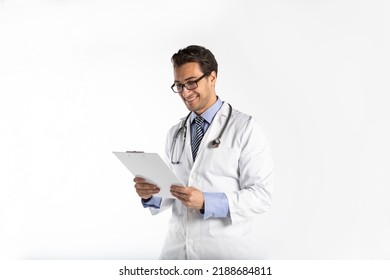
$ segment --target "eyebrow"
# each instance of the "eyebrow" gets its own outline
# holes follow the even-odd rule
[[[196,79],[196,77],[192,76],[190,77],[189,77],[184,80],[185,82],[192,79]],[[174,83],[181,82],[176,80],[175,80]]]

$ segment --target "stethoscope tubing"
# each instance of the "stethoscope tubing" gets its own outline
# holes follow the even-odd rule
[[[186,124],[192,112],[190,112],[182,123],[180,127],[176,132],[174,136],[171,152],[171,163],[174,164],[180,164],[180,158],[181,158],[184,151],[184,149],[186,138],[187,130],[187,126]],[[226,121],[219,134],[217,138],[211,141],[210,146],[213,148],[218,148],[221,142],[221,139],[223,135],[230,120],[232,112],[232,107],[228,102],[229,109],[229,113]],[[179,156],[177,161],[173,161],[173,157],[175,150],[177,141],[182,130],[183,130],[183,142],[182,149]]]

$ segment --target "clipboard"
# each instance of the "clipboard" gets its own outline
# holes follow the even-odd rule
[[[174,198],[170,192],[170,186],[172,185],[185,186],[180,180],[171,170],[157,153],[147,153],[136,151],[132,151],[130,152],[113,152],[117,157],[125,166],[135,177],[141,177],[146,179],[146,182],[153,184],[160,188],[160,192],[156,196],[167,198]]]

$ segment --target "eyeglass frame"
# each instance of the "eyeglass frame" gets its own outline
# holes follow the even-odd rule
[[[211,75],[209,74],[211,73],[206,73],[202,75],[202,76],[195,80],[187,82],[188,83],[182,84],[178,84],[174,83],[171,87],[172,91],[176,93],[182,93],[184,89],[184,88],[188,90],[193,90],[197,88],[198,86],[198,82],[207,76]],[[182,87],[182,90],[180,91],[175,91],[174,89],[175,85],[177,87],[178,85]],[[194,83],[196,86],[193,88],[187,88],[187,86],[185,86],[189,84],[190,83]]]

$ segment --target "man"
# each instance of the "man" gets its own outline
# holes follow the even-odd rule
[[[213,54],[206,48],[199,46],[190,46],[179,51],[171,57],[174,69],[174,83],[171,90],[178,93],[191,113],[168,132],[166,143],[166,155],[169,166],[187,187],[171,186],[171,194],[177,199],[163,199],[157,196],[159,189],[154,185],[148,184],[141,178],[134,178],[136,192],[142,199],[143,207],[149,207],[153,215],[172,207],[172,216],[160,259],[253,259],[251,248],[257,241],[251,239],[254,215],[265,212],[271,204],[273,164],[266,138],[253,118],[234,109],[216,95],[215,87],[217,79],[218,65]]]

